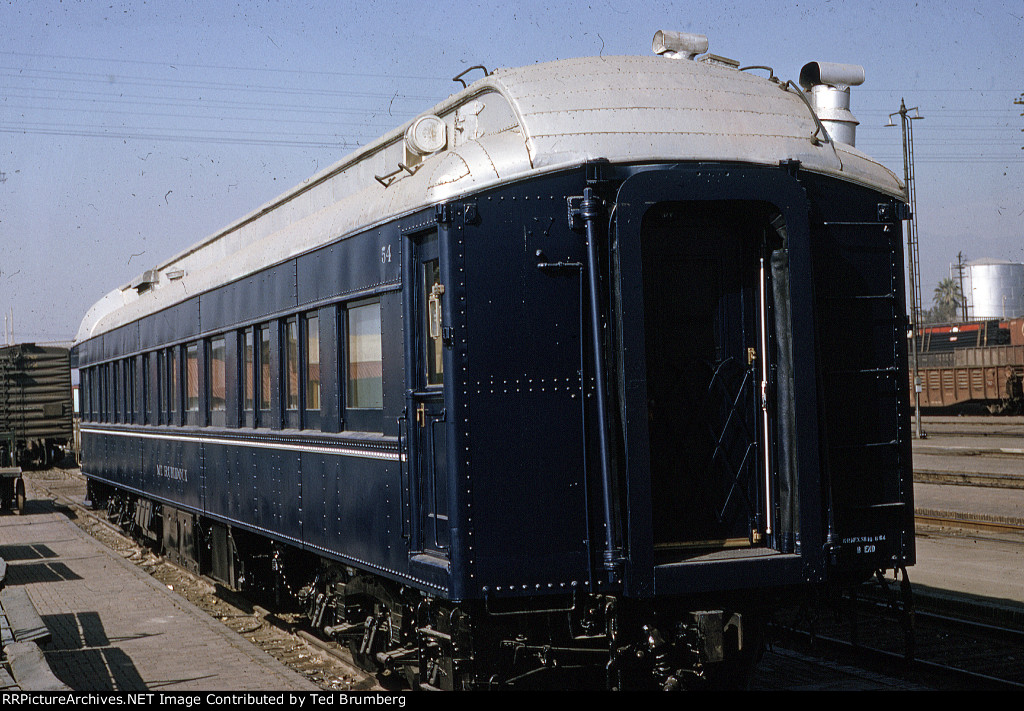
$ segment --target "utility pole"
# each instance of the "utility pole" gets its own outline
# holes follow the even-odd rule
[[[1014,102],[1015,105],[1020,105],[1024,106],[1024,93],[1022,93],[1020,98],[1016,99]],[[1024,113],[1022,113],[1021,116],[1024,117]],[[1022,150],[1024,150],[1024,146],[1022,146]],[[1022,132],[1024,132],[1024,129],[1021,129]]]
[[[900,111],[889,114],[889,122],[886,126],[895,126],[892,120],[895,115],[900,115],[902,131],[904,171],[910,213],[909,218],[905,220],[909,277],[911,341],[914,388],[914,399],[916,430],[916,438],[921,439],[926,438],[921,428],[920,395],[922,388],[918,363],[917,331],[921,322],[921,300],[916,219],[916,192],[914,180],[914,168],[912,126],[911,120],[924,118],[919,116],[917,107],[908,110],[902,98]],[[912,110],[913,116],[908,115]]]
[[[957,265],[959,276],[959,283],[961,303],[961,307],[962,321],[966,322],[968,320],[967,311],[967,300],[964,292],[963,273],[963,265],[962,252],[958,252],[958,261]]]

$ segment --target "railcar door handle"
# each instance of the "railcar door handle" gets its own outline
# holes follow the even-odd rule
[[[442,330],[441,297],[444,293],[445,289],[442,284],[436,282],[431,289],[428,299],[428,307],[429,335],[431,339],[436,340],[441,338],[442,334]]]
[[[416,413],[416,419],[417,423],[421,428],[425,426],[426,422],[426,407],[424,403],[420,403],[417,408]]]

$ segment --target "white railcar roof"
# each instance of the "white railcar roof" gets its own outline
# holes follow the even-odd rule
[[[838,177],[902,197],[904,187],[893,173],[851,146],[824,140],[815,117],[797,89],[757,74],[710,62],[668,58],[627,56],[572,59],[496,71],[426,112],[444,121],[444,148],[424,157],[410,151],[404,136],[412,121],[352,154],[298,186],[101,299],[86,313],[76,338],[78,343],[201,293],[337,239],[436,203],[496,184],[572,167],[594,158],[623,163],[706,160],[776,165],[782,160],[799,160],[804,170]]]

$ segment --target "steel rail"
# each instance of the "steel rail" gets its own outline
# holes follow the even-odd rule
[[[916,658],[908,658],[906,654],[887,651],[837,637],[775,624],[789,634],[805,638],[824,647],[823,652],[831,651],[853,656],[856,663],[874,671],[880,671],[908,681],[922,682],[913,675],[923,673],[939,678],[944,689],[961,683],[961,687],[976,690],[1024,690],[1024,683],[999,678],[991,675],[974,672],[957,667]]]
[[[959,515],[954,512],[916,512],[914,521],[921,524],[951,527],[966,530],[993,531],[1005,533],[1011,533],[1024,534],[1024,523],[1016,522],[985,519]]]
[[[1016,489],[1024,488],[1024,475],[1004,474],[977,472],[961,472],[944,470],[924,469],[914,469],[914,481],[918,483],[925,483],[974,486],[995,488]]]

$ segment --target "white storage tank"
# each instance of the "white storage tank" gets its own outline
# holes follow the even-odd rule
[[[1024,316],[1024,264],[992,259],[980,259],[964,263],[963,274],[963,291],[967,298],[968,310],[968,319],[973,320],[1015,318]]]

